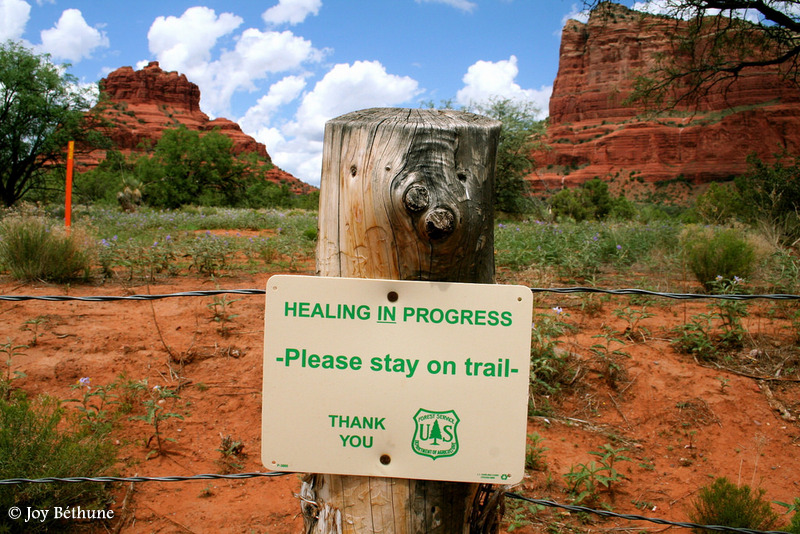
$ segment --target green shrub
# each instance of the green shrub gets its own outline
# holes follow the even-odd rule
[[[46,220],[41,217],[25,214],[13,214],[0,222],[0,262],[9,270],[14,278],[24,280],[42,280],[60,282],[79,277],[88,278],[92,262],[93,247],[86,238],[86,233],[74,228],[70,234],[63,229],[50,226]]]
[[[748,485],[738,487],[722,477],[717,479],[709,486],[700,489],[698,496],[692,504],[692,508],[689,512],[689,516],[692,522],[707,525],[714,525],[761,530],[774,530],[780,523],[778,514],[772,510],[770,503],[763,498],[765,490],[761,489],[753,493]],[[707,529],[693,529],[695,533],[707,532]]]
[[[718,277],[728,280],[748,277],[752,271],[756,258],[754,247],[741,235],[741,231],[734,229],[719,229],[704,228],[689,230],[683,237],[683,246],[688,267],[693,273],[698,281],[707,289],[711,289]]]
[[[43,396],[32,401],[17,392],[8,401],[0,398],[0,478],[38,478],[106,475],[115,462],[115,452],[106,435],[103,431],[93,432],[64,417],[64,411],[57,399]],[[64,508],[80,505],[83,509],[107,509],[111,498],[103,483],[81,483],[76,484],[36,484],[0,485],[0,509],[6,511],[15,506],[25,510],[29,506],[35,509],[52,509],[55,505]],[[25,523],[23,519],[13,521],[4,513],[0,519],[0,532],[29,532],[33,530],[61,530],[74,525],[60,524],[49,514],[48,521],[43,523]]]

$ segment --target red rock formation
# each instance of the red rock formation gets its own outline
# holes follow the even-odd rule
[[[800,91],[784,80],[773,70],[743,72],[735,82],[716,88],[695,107],[679,109],[654,119],[643,119],[642,108],[624,105],[632,91],[635,76],[649,71],[658,54],[669,53],[671,32],[680,31],[681,23],[669,18],[647,15],[610,3],[608,11],[595,13],[586,24],[570,20],[562,31],[559,69],[550,103],[550,116],[546,139],[550,149],[534,153],[538,168],[529,177],[534,190],[552,190],[580,184],[595,177],[657,182],[681,177],[694,183],[725,179],[746,171],[746,155],[753,153],[768,161],[781,149],[800,154]]]
[[[211,119],[200,110],[200,91],[198,86],[187,79],[185,75],[161,70],[157,62],[152,62],[141,70],[135,71],[130,67],[122,67],[110,73],[101,83],[102,97],[97,107],[101,114],[111,125],[105,132],[117,150],[127,154],[143,150],[142,146],[147,144],[154,145],[160,138],[164,130],[182,125],[191,130],[202,132],[217,130],[234,141],[234,153],[255,153],[267,161],[271,161],[265,146],[243,132],[238,124],[224,118]],[[267,174],[269,179],[278,183],[287,183],[294,192],[308,192],[315,189],[280,169],[274,168]],[[89,169],[106,156],[104,151],[94,151],[80,158],[77,163]]]

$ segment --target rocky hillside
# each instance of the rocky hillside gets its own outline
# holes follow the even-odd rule
[[[550,103],[550,119],[546,141],[549,149],[535,154],[538,167],[529,177],[535,190],[555,190],[580,184],[595,177],[624,184],[634,182],[652,183],[681,179],[696,183],[727,179],[746,170],[746,157],[753,152],[766,161],[775,153],[784,149],[800,154],[800,91],[779,77],[775,71],[760,70],[742,73],[736,81],[717,88],[696,107],[679,109],[654,119],[640,118],[643,109],[624,104],[631,93],[635,76],[648,72],[658,54],[670,53],[669,35],[680,29],[682,23],[672,19],[643,14],[612,3],[608,10],[594,13],[586,24],[571,20],[565,26],[562,34],[559,68]]]
[[[156,143],[164,130],[182,125],[193,131],[208,132],[216,129],[233,140],[235,153],[255,153],[266,160],[271,161],[266,147],[242,131],[238,124],[224,118],[211,119],[200,110],[200,91],[197,85],[189,81],[185,75],[162,70],[157,62],[152,62],[138,72],[129,67],[122,67],[110,73],[100,84],[104,96],[98,105],[101,115],[112,125],[105,132],[112,141],[116,149],[126,154],[137,151],[143,142]],[[268,174],[268,178],[277,183],[285,183],[295,192],[308,192],[315,189],[275,166]],[[105,157],[104,151],[95,151],[80,157],[78,163],[90,168]]]

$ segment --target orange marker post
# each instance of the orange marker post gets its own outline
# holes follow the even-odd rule
[[[68,148],[67,162],[66,175],[66,188],[65,211],[65,226],[68,234],[71,226],[71,212],[73,171],[74,163],[74,141],[68,141]]]

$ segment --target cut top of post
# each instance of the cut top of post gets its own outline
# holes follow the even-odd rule
[[[349,113],[326,123],[321,185],[319,241],[317,251],[317,271],[324,276],[337,276],[418,280],[492,282],[494,273],[493,246],[493,197],[495,160],[501,122],[482,116],[455,110],[375,108]]]

